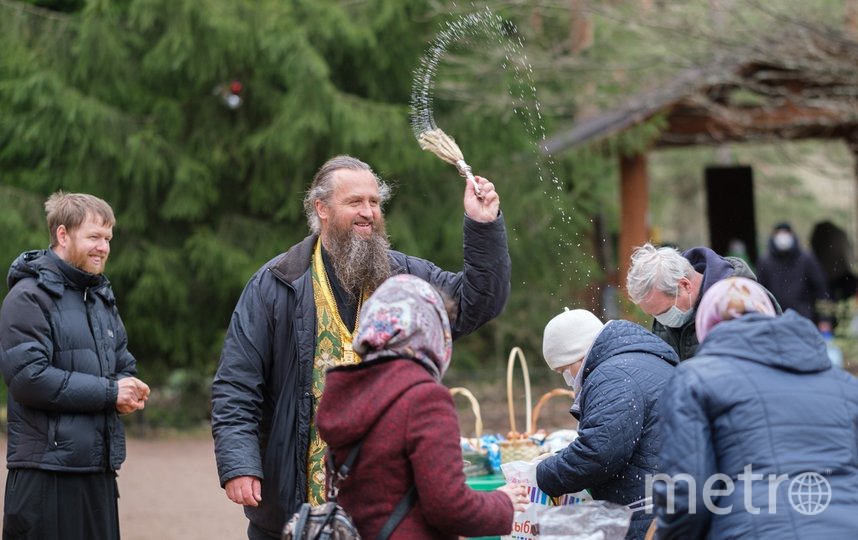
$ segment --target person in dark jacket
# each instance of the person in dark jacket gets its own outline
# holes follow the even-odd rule
[[[769,240],[769,252],[757,263],[757,281],[772,293],[779,303],[782,309],[791,309],[815,322],[818,322],[816,303],[829,297],[825,275],[819,262],[813,254],[801,248],[798,238],[788,223],[781,223],[776,225]]]
[[[701,297],[715,283],[727,277],[738,276],[757,279],[743,259],[736,257],[722,257],[710,249],[703,247],[696,247],[683,252],[671,247],[658,248],[648,243],[633,251],[626,282],[629,298],[647,314],[653,317],[652,332],[670,344],[683,361],[696,353],[699,343],[695,328],[695,313]]]
[[[851,269],[852,248],[846,231],[828,220],[816,223],[812,231],[810,241],[812,253],[820,264],[827,283],[827,291],[829,299],[833,302],[839,302],[853,297],[858,289],[858,278]]]
[[[125,459],[125,436],[120,416],[143,408],[150,392],[148,386],[136,377],[136,360],[127,349],[127,337],[109,281],[102,275],[108,258],[115,219],[110,205],[93,195],[57,192],[45,202],[51,249],[24,252],[12,263],[7,276],[8,293],[0,309],[0,365],[8,390],[7,478],[3,524],[3,540],[119,539],[116,473]]]
[[[578,438],[558,454],[546,458],[537,465],[537,486],[551,497],[588,489],[594,498],[625,505],[642,501],[645,497],[646,476],[658,472],[658,453],[662,446],[657,408],[662,389],[671,377],[679,360],[675,352],[664,341],[638,325],[627,321],[613,320],[604,325],[591,312],[579,309],[564,312],[552,319],[544,329],[543,354],[549,367],[562,374],[576,394],[571,413],[579,420]],[[634,514],[626,539],[642,540],[653,518],[640,510]]]
[[[394,530],[392,538],[410,539],[438,539],[510,534],[514,510],[523,511],[527,501],[525,486],[506,485],[492,492],[475,492],[465,484],[458,418],[449,390],[440,382],[450,362],[452,343],[449,321],[444,302],[438,292],[424,280],[411,275],[400,275],[387,279],[370,298],[361,312],[359,329],[353,345],[363,360],[360,364],[333,368],[327,374],[326,386],[318,411],[318,426],[336,464],[340,464],[359,441],[363,443],[348,476],[339,486],[338,502],[351,515],[363,538],[375,538],[399,502],[412,486],[416,486],[416,503]]]
[[[481,193],[478,198],[471,183],[466,183],[464,201],[464,270],[458,273],[445,271],[428,261],[389,249],[381,208],[391,188],[375,175],[367,164],[350,156],[338,156],[325,163],[318,171],[303,203],[313,234],[264,265],[248,282],[234,311],[212,387],[212,426],[219,477],[229,499],[244,506],[249,522],[249,539],[278,538],[285,520],[306,500],[316,505],[324,501],[324,444],[316,430],[315,413],[324,385],[326,368],[360,361],[351,346],[361,304],[387,276],[406,273],[419,276],[449,294],[457,306],[457,318],[452,330],[454,338],[470,333],[500,313],[509,295],[510,264],[503,218],[499,211],[499,197],[490,181],[477,177]]]
[[[737,539],[757,540],[814,539],[840,540],[855,539],[858,521],[858,378],[831,366],[822,337],[811,322],[791,309],[778,318],[765,290],[758,283],[741,277],[720,281],[705,294],[697,313],[697,330],[703,341],[697,356],[681,364],[662,396],[662,429],[661,474],[652,480],[659,539]]]

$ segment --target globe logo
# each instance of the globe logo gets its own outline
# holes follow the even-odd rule
[[[800,474],[791,481],[788,488],[788,493],[791,506],[799,513],[810,516],[819,514],[825,510],[831,502],[832,492],[830,484],[826,478],[819,474],[814,472],[805,472]]]

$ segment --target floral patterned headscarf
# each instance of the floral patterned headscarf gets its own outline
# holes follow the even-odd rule
[[[353,341],[354,350],[362,356],[362,363],[395,358],[408,358],[418,361],[439,381],[449,367],[452,351],[452,339],[448,317],[443,300],[437,291],[427,282],[415,276],[404,274],[394,276],[385,281],[368,299],[361,310],[359,329]]]
[[[731,277],[715,283],[703,296],[697,310],[695,325],[698,339],[701,343],[712,327],[723,321],[735,319],[747,313],[757,313],[772,316],[777,315],[766,290],[755,281],[742,277]]]

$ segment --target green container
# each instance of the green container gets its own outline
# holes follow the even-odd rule
[[[473,489],[479,491],[490,491],[498,488],[506,483],[504,476],[500,473],[493,473],[495,474],[469,477],[466,480],[466,484]]]
[[[499,473],[481,476],[469,477],[466,480],[466,484],[473,489],[479,491],[491,491],[496,489],[506,483],[503,474]],[[499,537],[478,537],[483,540],[499,540]]]

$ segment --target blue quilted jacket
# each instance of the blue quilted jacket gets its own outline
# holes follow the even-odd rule
[[[685,481],[655,481],[654,496],[659,522],[659,539],[844,540],[858,538],[858,379],[830,365],[823,340],[812,322],[789,309],[781,318],[752,314],[717,325],[707,336],[696,356],[678,366],[676,376],[663,393],[661,471],[674,480],[685,474]],[[711,487],[724,490],[703,501],[705,482],[711,478],[718,481]]]
[[[596,339],[584,365],[583,385],[580,394],[579,437],[561,452],[542,461],[537,468],[537,481],[539,488],[553,497],[588,489],[594,498],[621,504],[628,504],[645,498],[646,475],[658,472],[658,454],[661,446],[657,409],[660,393],[673,374],[679,359],[674,350],[664,341],[639,325],[626,321],[610,321]],[[654,516],[636,511],[627,538],[642,539]]]

